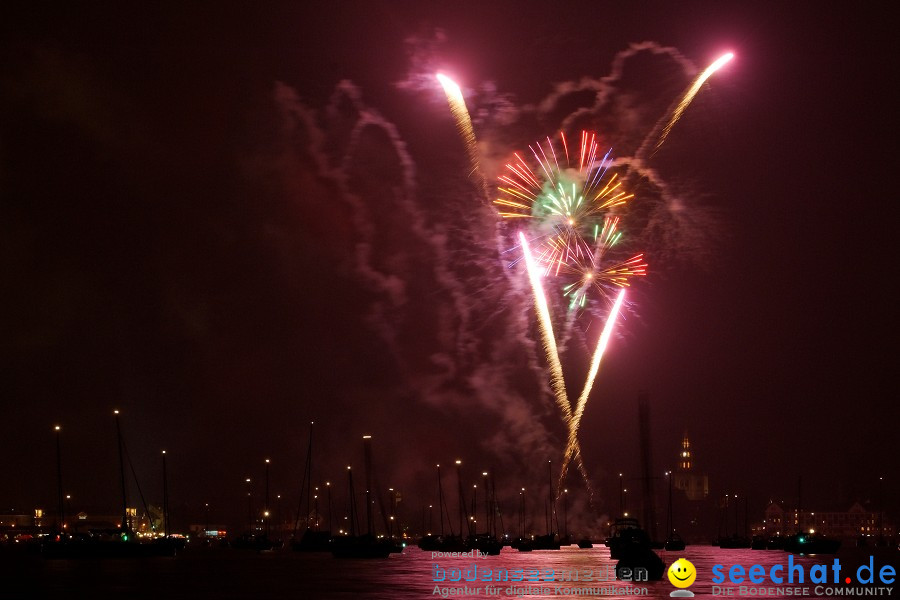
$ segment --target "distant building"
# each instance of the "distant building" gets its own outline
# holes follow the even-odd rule
[[[671,476],[673,519],[671,525],[674,530],[689,543],[707,543],[715,537],[715,520],[711,518],[715,511],[709,492],[709,477],[700,471],[686,431],[677,450]],[[667,498],[663,500],[663,506],[669,502]]]
[[[817,511],[804,511],[798,516],[797,510],[786,511],[777,503],[770,504],[766,509],[763,523],[754,526],[754,532],[767,535],[789,535],[800,531],[808,533],[810,532],[831,537],[842,538],[876,537],[880,535],[890,538],[894,535],[895,529],[893,524],[887,521],[882,521],[882,513],[875,511],[868,511],[857,501],[846,511],[837,512]]]
[[[31,513],[21,513],[15,510],[5,511],[0,511],[0,540],[11,539],[19,535],[32,534],[38,534],[47,524],[47,516],[43,509],[37,508]],[[50,524],[53,525],[52,519]]]
[[[699,501],[705,499],[709,494],[709,483],[707,475],[698,473],[694,471],[694,467],[691,447],[687,432],[685,432],[682,441],[676,469],[674,473],[673,486],[676,490],[682,491],[689,501]]]

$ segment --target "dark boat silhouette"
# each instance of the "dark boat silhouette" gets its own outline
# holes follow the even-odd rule
[[[119,410],[114,410],[117,437],[119,469],[122,495],[122,511],[121,522],[115,528],[92,529],[85,533],[72,535],[60,534],[48,539],[41,544],[41,555],[48,559],[138,558],[145,557],[174,556],[178,550],[184,549],[186,539],[179,536],[167,536],[143,540],[129,527],[127,489],[125,476],[126,448],[121,429],[119,418]],[[129,458],[127,459],[140,493],[140,488],[133,466]],[[144,508],[149,515],[149,510],[145,502]]]
[[[685,550],[686,544],[682,538],[676,532],[672,531],[669,535],[664,545],[664,549],[668,551],[680,551]]]
[[[258,535],[248,533],[244,533],[236,538],[231,543],[231,547],[240,550],[251,550],[259,552],[271,551],[282,546],[282,542],[269,539],[266,535],[262,534]]]
[[[639,523],[636,518],[627,517],[622,518],[616,518],[610,530],[610,536],[605,540],[604,544],[610,548],[610,558],[615,559],[620,558],[620,549],[624,541],[625,532],[631,529],[640,529]],[[650,542],[648,537],[647,543],[649,547]]]
[[[768,538],[766,542],[766,549],[773,550],[773,549],[782,550],[784,547],[784,537],[780,535],[776,535]]]
[[[582,538],[584,539],[579,539],[577,543],[578,548],[583,549],[588,549],[593,548],[593,544],[591,540],[586,538]]]
[[[795,554],[833,554],[837,552],[841,544],[840,540],[812,534],[805,534],[799,533],[785,538],[783,549],[787,552]]]
[[[422,537],[419,541],[417,545],[421,550],[426,551],[437,551],[439,548],[441,540],[441,536],[437,535],[429,534]]]
[[[330,531],[307,529],[298,541],[296,538],[291,540],[291,547],[294,551],[305,552],[327,552],[331,550],[332,536]]]
[[[798,530],[796,534],[784,538],[783,549],[794,554],[833,554],[837,552],[841,544],[840,540],[830,538],[820,535],[815,535],[811,529],[809,533],[803,533],[800,529],[802,521],[802,477],[798,477],[798,497],[797,518]]]
[[[667,530],[667,537],[663,547],[666,551],[681,551],[685,549],[686,544],[679,534],[676,533],[674,526],[673,497],[672,494],[673,486],[672,482],[673,478],[671,472],[667,472],[668,484]]]
[[[763,536],[755,535],[751,540],[751,549],[758,550],[763,550],[767,549],[768,540]]]
[[[532,540],[528,538],[520,537],[513,541],[511,545],[512,547],[517,549],[520,552],[530,552],[534,549]]]
[[[357,519],[352,480],[352,472],[348,469],[350,485],[351,512],[350,516],[351,526],[351,534],[347,536],[338,536],[332,541],[331,552],[335,558],[387,558],[391,551],[391,546],[387,543],[383,543],[371,534],[356,535],[356,529],[354,524]]]
[[[476,530],[468,537],[467,543],[469,550],[475,550],[488,555],[499,555],[504,543],[497,538],[497,515],[502,519],[502,514],[499,509],[499,505],[496,500],[496,492],[493,477],[489,477],[488,473],[484,471],[484,514],[485,518],[483,522],[485,529],[481,534]],[[473,494],[473,520],[475,516],[476,506],[475,497]],[[473,527],[477,527],[477,521],[473,521]]]
[[[553,531],[545,535],[535,536],[532,545],[532,550],[559,550],[561,546],[559,538]]]
[[[719,547],[723,549],[745,549],[751,547],[751,539],[735,533],[728,537],[719,538]]]
[[[358,514],[353,483],[352,469],[348,465],[348,486],[350,503],[350,534],[346,536],[336,536],[333,540],[331,546],[332,555],[336,558],[347,559],[353,558],[358,559],[387,558],[394,549],[394,543],[388,538],[380,538],[374,535],[372,527],[371,506],[371,499],[370,490],[366,489],[367,517],[368,532],[357,536],[358,524]]]
[[[649,536],[644,530],[638,527],[628,527],[618,531],[613,545],[610,546],[611,550],[615,547],[618,560],[616,567],[617,578],[622,578],[621,571],[625,568],[630,569],[633,575],[637,569],[646,569],[648,579],[654,581],[662,579],[665,567],[664,561],[652,550]]]
[[[358,558],[362,559],[375,558],[387,558],[392,550],[392,543],[387,538],[377,538],[368,534],[364,534],[359,536],[338,536],[334,538],[331,548],[332,553],[335,558]]]
[[[555,506],[553,490],[552,463],[548,459],[548,477],[549,483],[547,503],[545,507],[546,534],[535,536],[533,540],[532,546],[534,550],[559,550],[561,546],[560,537],[557,532],[553,532],[553,516],[555,512]]]
[[[331,552],[332,537],[331,528],[331,487],[328,488],[328,499],[329,513],[327,530],[318,529],[319,514],[318,507],[318,500],[316,500],[314,510],[312,503],[312,462],[313,422],[311,422],[303,477],[301,483],[300,499],[294,524],[294,530],[290,542],[291,549],[300,552]],[[302,515],[305,527],[302,535],[298,535]],[[311,512],[314,516],[311,520],[310,516]]]
[[[438,499],[440,523],[440,535],[429,534],[423,537],[418,544],[421,549],[427,551],[456,552],[462,552],[468,550],[466,542],[460,535],[455,535],[449,513],[449,507],[444,497],[440,464],[436,465],[438,489]],[[444,524],[446,515],[447,526],[450,531],[449,535],[445,533]]]
[[[488,555],[499,555],[502,549],[502,543],[496,539],[493,535],[485,533],[486,534],[477,534],[469,538],[467,546],[469,550],[477,550]]]
[[[137,541],[135,534],[127,530],[117,529],[80,536],[67,536],[44,543],[41,547],[41,556],[47,559],[94,559],[137,558],[175,556],[179,546],[173,539],[161,538],[151,541]]]

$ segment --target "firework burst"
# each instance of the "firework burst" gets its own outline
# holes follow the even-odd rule
[[[494,202],[501,216],[507,219],[524,221],[536,248],[532,251],[529,236],[520,230],[518,236],[533,293],[543,345],[550,367],[552,388],[568,432],[560,483],[561,488],[571,461],[575,462],[590,493],[591,487],[583,462],[577,435],[583,413],[625,297],[625,289],[633,277],[646,275],[647,265],[641,253],[622,259],[616,247],[622,239],[617,212],[634,196],[625,189],[617,173],[611,171],[611,149],[602,154],[595,134],[583,131],[576,147],[571,150],[564,133],[560,132],[558,146],[549,138],[529,146],[532,166],[517,152],[500,177],[499,196]],[[549,305],[541,280],[541,276],[556,278],[563,282],[562,297],[567,298],[570,312],[588,307],[590,291],[596,291],[608,309],[605,325],[595,348],[584,386],[573,407],[567,395],[559,352],[554,334]]]
[[[622,239],[618,217],[613,214],[634,197],[625,188],[617,173],[610,171],[611,149],[602,154],[595,134],[583,131],[578,145],[573,149],[561,131],[556,145],[549,137],[528,147],[534,161],[534,168],[517,152],[500,177],[499,196],[494,202],[502,218],[527,220],[536,245],[536,260],[546,275],[560,276],[564,282],[563,293],[569,300],[569,309],[586,308],[589,291],[597,291],[611,306],[616,288],[628,287],[630,278],[645,275],[647,266],[641,253],[625,259],[616,257],[615,247]]]

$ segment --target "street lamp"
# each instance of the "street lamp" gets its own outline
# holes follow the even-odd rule
[[[163,481],[163,520],[164,536],[169,537],[169,518],[168,513],[169,507],[168,498],[167,477],[166,450],[162,450]]]
[[[520,492],[521,502],[520,506],[521,524],[521,539],[525,539],[525,492],[526,488],[522,487]]]
[[[61,533],[65,526],[65,514],[63,500],[61,465],[61,444],[60,437],[61,425],[55,425],[54,429],[56,433],[56,450],[57,472],[58,494],[58,528]]]
[[[264,507],[265,529],[265,534],[268,539],[269,532],[269,471],[270,459],[266,457],[265,462],[265,502]]]
[[[459,495],[459,526],[460,536],[462,536],[463,521],[464,501],[464,496],[462,484],[461,479],[461,460],[457,459],[455,462],[457,470],[458,487]]]
[[[251,482],[251,478],[247,477],[245,481],[247,485],[248,512],[248,521],[249,535],[253,535],[253,526],[252,503]]]
[[[484,486],[485,502],[485,530],[488,535],[491,535],[493,530],[492,521],[492,499],[489,492],[488,479],[488,472],[482,472]]]
[[[330,535],[332,528],[332,506],[331,487],[330,482],[326,481],[326,486],[328,497],[328,530]]]

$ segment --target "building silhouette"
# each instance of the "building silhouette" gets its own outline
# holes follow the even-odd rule
[[[678,456],[677,466],[674,472],[673,487],[677,490],[684,492],[687,499],[691,501],[701,501],[709,496],[709,485],[708,476],[695,471],[691,447],[687,432],[685,432],[681,443],[681,449]]]
[[[846,539],[853,539],[882,536],[892,538],[895,531],[894,524],[883,520],[880,512],[866,509],[857,501],[845,511],[802,511],[799,516],[797,509],[786,511],[777,503],[772,502],[766,509],[763,522],[754,526],[754,532],[761,535],[790,535],[798,532],[813,533],[830,537]]]

